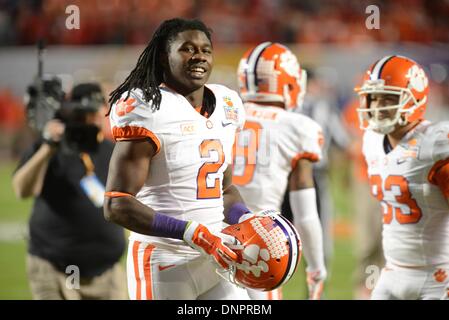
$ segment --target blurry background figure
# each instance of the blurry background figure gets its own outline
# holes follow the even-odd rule
[[[354,299],[365,300],[370,298],[371,292],[375,284],[368,281],[368,277],[372,274],[373,270],[381,270],[385,263],[382,247],[382,216],[381,209],[375,198],[371,196],[367,170],[367,165],[362,153],[362,142],[363,132],[360,128],[359,121],[356,109],[360,104],[358,98],[350,101],[344,109],[343,114],[344,122],[347,127],[352,139],[350,151],[352,171],[351,177],[350,190],[348,194],[351,198],[355,215],[355,238],[354,238],[356,258],[356,263],[353,278],[355,284]]]
[[[239,92],[243,100],[247,116],[244,128],[236,137],[234,157],[233,181],[251,211],[256,212],[267,208],[285,213],[281,210],[283,199],[288,197],[289,219],[295,225],[301,238],[302,248],[306,263],[308,297],[312,300],[320,300],[327,275],[324,255],[323,234],[317,207],[317,196],[313,174],[313,165],[322,159],[323,134],[319,124],[309,117],[291,111],[295,108],[302,106],[307,86],[307,74],[301,67],[295,55],[286,47],[278,43],[265,42],[248,50],[240,61],[238,69]],[[249,291],[251,299],[280,299],[281,288],[272,291],[262,292]]]
[[[324,144],[322,148],[322,160],[313,164],[313,173],[317,197],[317,206],[319,215],[323,230],[324,251],[326,263],[329,270],[329,264],[333,254],[333,222],[335,214],[329,179],[329,155],[331,147],[336,147],[345,152],[350,146],[350,138],[348,133],[342,122],[330,79],[324,74],[317,74],[316,70],[305,67],[307,74],[307,88],[303,106],[295,109],[294,111],[305,115],[316,121],[322,127],[324,139]]]
[[[102,211],[104,190],[110,157],[113,149],[113,143],[102,138],[101,130],[105,109],[105,100],[99,84],[93,83],[78,84],[73,90],[70,99],[66,101],[58,79],[43,79],[44,94],[33,94],[34,84],[29,88],[30,98],[27,105],[28,120],[33,127],[42,132],[42,136],[27,150],[13,176],[13,188],[18,198],[35,197],[29,224],[30,236],[28,247],[27,265],[30,288],[34,299],[126,299],[126,290],[125,275],[119,261],[124,252],[124,233],[122,228],[105,222]],[[49,110],[45,115],[42,108],[48,108]]]

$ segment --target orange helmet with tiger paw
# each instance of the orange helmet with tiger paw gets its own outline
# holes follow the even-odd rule
[[[394,55],[390,56],[386,56],[374,63],[366,72],[364,77],[362,86],[354,88],[361,99],[360,106],[357,110],[361,128],[375,131],[383,134],[387,134],[393,131],[398,123],[400,125],[405,125],[416,120],[423,119],[428,98],[429,82],[425,72],[421,66],[411,59],[401,56]],[[370,94],[398,95],[399,99],[398,104],[370,109]],[[398,110],[392,118],[384,118],[380,115],[382,111],[394,110]]]
[[[238,250],[234,249],[238,256],[238,263],[233,263],[228,280],[238,285],[245,287],[259,290],[268,291],[275,289],[286,283],[293,275],[300,260],[301,254],[301,242],[298,233],[293,225],[277,211],[271,210],[265,210],[238,224],[229,226],[222,231],[222,233],[228,234],[236,238],[240,244]]]
[[[291,109],[302,105],[306,90],[307,74],[301,67],[295,55],[285,46],[278,43],[264,42],[248,50],[244,55],[240,61],[238,69],[238,81],[240,94],[244,102],[283,102],[285,109]]]

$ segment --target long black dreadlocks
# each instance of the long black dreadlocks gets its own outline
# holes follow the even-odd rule
[[[151,107],[153,111],[159,110],[162,98],[159,86],[163,81],[163,68],[160,62],[160,56],[161,52],[168,52],[169,45],[178,33],[189,30],[198,30],[204,32],[211,42],[211,30],[205,26],[203,22],[197,19],[189,20],[178,18],[174,18],[163,22],[155,32],[151,40],[148,45],[139,57],[137,64],[123,83],[113,91],[111,92],[109,102],[110,104],[109,113],[114,102],[121,98],[123,93],[129,91],[125,99],[129,98],[130,93],[132,89],[138,88],[143,91],[145,102],[152,102]]]

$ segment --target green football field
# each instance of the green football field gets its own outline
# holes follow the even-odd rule
[[[27,237],[26,226],[32,200],[17,200],[12,192],[11,181],[12,171],[15,165],[11,162],[1,162],[0,168],[0,224],[0,299],[31,299],[26,276],[25,262]],[[325,299],[353,299],[353,273],[355,266],[355,260],[351,233],[343,234],[336,232],[334,254],[329,272],[330,276],[327,282],[324,295]],[[343,182],[346,172],[345,167],[334,167],[331,178],[336,210],[336,222],[340,225],[349,227],[352,219],[349,199],[344,196],[347,191]],[[295,275],[283,289],[284,299],[304,299],[306,295],[306,289],[304,273],[304,262],[303,260]]]

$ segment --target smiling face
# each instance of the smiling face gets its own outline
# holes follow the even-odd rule
[[[399,95],[389,94],[371,94],[369,97],[369,103],[368,107],[373,110],[380,108],[379,113],[378,120],[393,119],[398,111],[398,108],[392,109],[387,109],[382,110],[382,108],[393,106],[397,106],[399,103]]]
[[[196,30],[189,30],[178,33],[169,43],[165,60],[164,62],[165,70],[164,78],[167,85],[183,95],[190,93],[199,89],[205,85],[209,78],[213,65],[212,44],[204,32]]]

